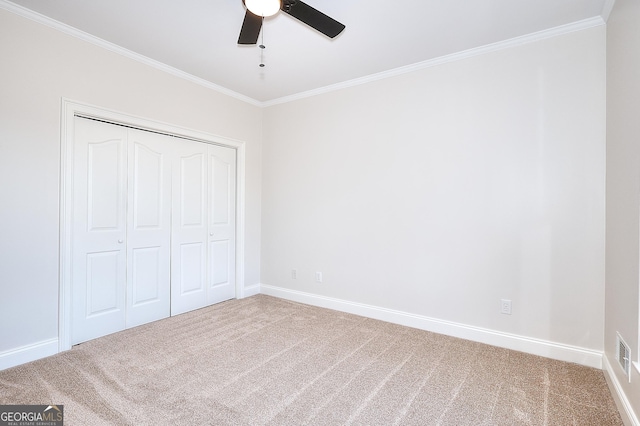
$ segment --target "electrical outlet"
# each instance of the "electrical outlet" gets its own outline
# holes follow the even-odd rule
[[[511,315],[512,311],[512,309],[511,300],[505,299],[501,299],[501,308],[500,312],[503,314]]]
[[[298,279],[297,278],[297,271],[296,269],[292,269],[291,272],[291,278],[294,280]]]
[[[322,272],[316,272],[316,282],[318,283],[322,283],[323,279],[322,276]]]

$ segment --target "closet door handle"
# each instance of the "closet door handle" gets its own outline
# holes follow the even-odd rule
[[[118,243],[121,244],[123,243],[123,239],[118,239]]]
[[[214,232],[210,232],[209,236],[210,234],[210,236],[214,236]]]

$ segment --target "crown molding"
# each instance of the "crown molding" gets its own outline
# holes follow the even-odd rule
[[[601,15],[603,20],[607,22],[615,4],[615,0],[605,0],[605,1]]]
[[[601,16],[595,17],[560,26],[486,45],[447,55],[386,71],[304,92],[261,103],[263,107],[272,106],[347,88],[397,76],[416,71],[489,53],[546,39],[573,32],[604,25],[605,21]],[[606,0],[611,3],[616,0]]]
[[[256,106],[262,106],[260,102],[254,99],[208,81],[168,65],[132,51],[92,35],[73,27],[38,13],[6,0],[0,0],[0,8],[62,32],[66,34],[136,61],[172,75],[226,95]]]
[[[0,0],[0,8],[103,48],[204,87],[259,107],[268,107],[360,85],[456,61],[538,41],[573,32],[604,25],[613,7],[615,0],[605,0],[602,15],[549,29],[478,47],[389,70],[315,89],[267,101],[259,101],[185,72],[112,43],[13,3],[7,0]]]

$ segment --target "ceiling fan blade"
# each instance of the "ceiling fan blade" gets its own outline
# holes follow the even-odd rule
[[[298,0],[283,0],[281,10],[322,33],[331,38],[335,37],[343,31],[346,26],[303,2]]]
[[[262,17],[254,14],[247,10],[245,16],[239,36],[238,40],[238,44],[249,45],[256,44],[259,36],[262,24]]]

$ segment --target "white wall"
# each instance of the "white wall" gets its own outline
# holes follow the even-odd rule
[[[245,286],[259,284],[260,240],[261,109],[257,107],[178,78],[0,9],[0,281],[0,353],[54,339],[58,337],[58,304],[60,133],[60,106],[62,97],[129,114],[246,142],[246,195]]]
[[[373,306],[573,347],[602,352],[604,313],[605,26],[599,26],[398,76],[265,109],[263,144],[262,273],[264,288],[296,292]],[[513,300],[513,315],[499,314],[500,298]],[[314,271],[323,271],[324,283],[314,283]],[[291,269],[298,269],[298,279],[291,279]]]
[[[607,23],[607,161],[606,282],[605,353],[611,368],[609,369],[628,404],[627,408],[635,412],[635,422],[640,418],[640,372],[632,367],[631,383],[624,377],[616,359],[616,335],[618,331],[630,347],[633,361],[639,362],[639,312],[640,290],[639,278],[640,264],[640,138],[640,42],[640,2],[633,0],[617,0]]]
[[[0,9],[0,129],[0,353],[57,338],[58,312],[60,97],[247,142],[246,286],[258,283],[390,309],[445,321],[598,352],[603,350],[604,296],[604,170],[605,28],[598,27],[429,68],[393,78],[271,107],[264,110],[177,78]],[[513,315],[499,315],[499,298],[513,299]],[[314,284],[314,271],[324,272],[324,284]],[[290,270],[298,269],[298,280],[291,280]]]

